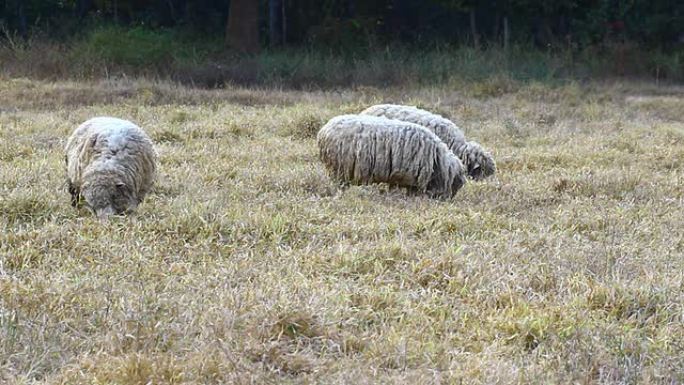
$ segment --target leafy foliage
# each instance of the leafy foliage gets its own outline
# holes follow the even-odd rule
[[[371,38],[382,41],[419,41],[434,40],[467,42],[472,32],[468,13],[474,12],[477,23],[477,32],[486,43],[497,44],[503,37],[503,18],[509,22],[512,37],[519,42],[531,41],[540,46],[570,45],[583,46],[607,41],[627,40],[655,47],[670,47],[681,43],[684,20],[684,3],[665,0],[506,0],[486,1],[464,0],[325,0],[294,0],[286,1],[281,13],[269,14],[268,0],[260,0],[260,27],[263,31],[269,27],[268,18],[284,14],[285,43],[296,44],[311,42],[334,48],[363,48]],[[167,27],[181,27],[220,36],[224,33],[230,2],[215,0],[0,0],[0,24],[5,32],[27,35],[29,29],[49,31],[51,36],[79,32],[82,28],[83,17],[99,22],[108,21],[128,26]]]

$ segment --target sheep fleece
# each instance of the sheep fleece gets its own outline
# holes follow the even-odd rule
[[[372,106],[361,112],[362,115],[379,116],[418,124],[427,128],[433,132],[458,156],[472,178],[479,179],[492,175],[496,169],[494,158],[475,141],[467,141],[461,129],[448,119],[428,111],[412,106],[389,104],[380,104]]]
[[[133,123],[128,121],[109,117],[97,117],[83,123],[74,130],[65,147],[66,155],[67,180],[72,198],[72,205],[76,205],[82,195],[93,211],[109,207],[115,212],[119,213],[129,209],[135,209],[152,187],[155,178],[157,157],[151,140],[143,130]]]
[[[332,119],[322,127],[317,136],[320,158],[333,178],[345,183],[360,184],[378,183],[383,182],[392,185],[407,187],[427,193],[432,196],[445,198],[453,196],[465,183],[463,166],[460,161],[434,133],[419,125],[380,117],[356,115],[342,115]]]

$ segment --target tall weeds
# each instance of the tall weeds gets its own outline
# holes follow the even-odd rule
[[[379,86],[412,84],[419,85],[442,84],[446,82],[483,81],[492,77],[549,82],[592,78],[635,77],[654,79],[659,82],[675,82],[684,80],[683,52],[647,52],[631,45],[591,47],[581,50],[562,49],[546,51],[527,46],[514,46],[507,50],[497,46],[478,49],[465,46],[434,46],[430,48],[394,45],[341,53],[320,48],[306,47],[266,50],[256,56],[242,56],[225,50],[219,36],[208,38],[169,29],[154,30],[137,27],[102,26],[91,30],[79,38],[64,42],[54,42],[44,38],[33,38],[28,41],[6,38],[0,47],[0,75],[11,77],[91,79],[113,77],[147,77],[168,79],[201,87],[218,87],[228,84],[257,85],[265,84],[301,88],[325,88],[355,85]]]

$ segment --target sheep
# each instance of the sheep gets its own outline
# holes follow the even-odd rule
[[[456,154],[467,169],[468,176],[475,180],[483,179],[494,174],[496,169],[495,162],[491,154],[481,147],[477,142],[467,141],[463,133],[453,122],[439,115],[411,106],[388,104],[373,105],[360,113],[364,115],[381,116],[422,125],[433,132]]]
[[[357,115],[341,115],[331,119],[318,131],[317,140],[320,158],[331,177],[345,184],[387,183],[393,187],[406,187],[411,191],[418,191],[437,198],[451,198],[465,183],[465,173],[461,162],[433,132],[419,125],[380,117]]]
[[[142,201],[153,185],[155,177],[157,156],[152,141],[144,131],[132,122],[111,117],[97,117],[86,121],[76,128],[68,140],[65,149],[65,156],[68,190],[71,195],[71,205],[78,208],[84,200],[87,207],[101,220],[106,220],[109,216],[133,212]]]

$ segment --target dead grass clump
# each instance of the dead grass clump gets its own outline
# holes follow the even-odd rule
[[[640,108],[650,112],[659,119],[667,121],[684,122],[684,118],[682,115],[682,110],[684,110],[684,102],[680,98],[669,96],[640,96],[638,97],[629,97],[625,100],[630,104],[639,106]]]
[[[666,124],[659,127],[661,133],[669,143],[674,144],[684,144],[684,125],[670,124]]]
[[[10,141],[5,141],[4,145],[0,146],[0,161],[5,162],[10,162],[18,158],[26,158],[30,157],[34,154],[34,150],[31,146],[27,145],[22,145],[19,143],[10,143]]]
[[[326,121],[322,118],[318,116],[311,115],[307,115],[300,118],[295,122],[292,129],[292,133],[294,137],[301,138],[311,138],[315,137],[319,130],[324,125]]]
[[[71,83],[54,84],[37,82],[36,87],[21,89],[14,89],[4,95],[7,99],[0,96],[0,99],[8,105],[23,109],[29,109],[47,110],[62,107],[73,107],[90,106],[99,104],[122,103],[135,96],[135,91],[126,87],[100,88],[96,86]]]
[[[253,138],[253,131],[249,128],[251,127],[232,121],[227,123],[223,129],[226,132],[236,137],[244,137]],[[221,136],[217,132],[210,130],[201,130],[197,132],[205,131],[201,137],[209,138],[211,139]]]
[[[170,130],[164,130],[160,131],[155,131],[151,133],[152,140],[156,143],[183,143],[184,141],[182,136],[177,133]]]
[[[420,286],[426,289],[459,294],[466,285],[466,277],[463,267],[458,261],[454,260],[452,256],[446,254],[433,258],[420,260],[415,263],[412,268],[412,275]]]
[[[512,79],[506,76],[499,75],[499,76],[490,77],[484,80],[474,83],[468,90],[468,95],[477,98],[482,99],[499,97],[514,92],[521,86]]]
[[[338,261],[339,264],[337,268],[338,273],[353,276],[376,275],[385,273],[392,274],[398,273],[401,268],[416,257],[413,253],[401,245],[389,244],[367,250],[362,250],[356,253],[345,255],[341,255]]]
[[[93,354],[82,357],[77,365],[71,365],[62,369],[60,384],[68,384],[81,385],[90,384],[94,380],[100,383],[106,383],[124,385],[135,385],[155,383],[166,384],[178,384],[185,383],[187,378],[181,361],[168,354],[155,354],[133,353],[122,356],[114,356],[104,353]]]
[[[566,322],[556,310],[552,309],[539,309],[531,307],[524,303],[519,303],[505,309],[503,314],[496,323],[496,327],[499,332],[503,334],[503,338],[507,343],[517,345],[526,351],[530,352],[536,349],[550,337],[558,338],[562,336],[561,330]]]
[[[275,343],[268,346],[263,345],[257,348],[253,348],[250,353],[254,360],[263,364],[270,370],[287,375],[298,375],[308,373],[314,370],[315,364],[314,358],[305,353],[297,352],[290,352],[286,349],[283,349],[280,344]]]
[[[194,115],[186,111],[182,110],[176,110],[171,113],[170,119],[169,119],[171,123],[177,125],[181,125],[195,118]]]
[[[675,172],[684,168],[684,146],[673,150],[673,149],[664,150],[652,153],[648,159],[643,161],[648,163],[653,169],[653,170],[665,172]]]
[[[313,338],[319,338],[323,336],[323,329],[320,327],[319,322],[314,316],[307,312],[302,310],[281,311],[273,321],[263,325],[263,337],[268,340],[275,341],[283,339],[293,341],[300,340],[308,342]]]
[[[554,191],[560,194],[569,194],[573,196],[580,196],[593,198],[598,197],[608,197],[612,199],[623,199],[627,196],[636,197],[640,197],[639,190],[643,183],[643,179],[636,175],[632,176],[626,175],[595,175],[590,173],[578,178],[569,179],[567,178],[561,178],[555,181],[552,187]]]
[[[192,243],[200,237],[210,237],[217,233],[219,224],[214,222],[208,222],[199,216],[187,212],[185,215],[177,217],[170,221],[166,221],[162,224],[148,223],[144,224],[147,230],[156,235],[162,237],[166,241],[183,244]]]
[[[557,153],[524,153],[512,158],[507,158],[497,159],[497,167],[503,170],[515,172],[541,172],[556,169],[566,169],[566,168],[580,165],[584,159],[578,159],[570,154],[555,152]]]
[[[51,199],[45,196],[33,194],[26,196],[20,195],[15,193],[11,195],[0,198],[0,217],[5,219],[9,224],[34,223],[48,220],[50,215],[57,212],[59,209],[51,204]]]
[[[38,266],[44,261],[45,252],[45,248],[40,246],[16,242],[14,238],[8,242],[9,243],[1,246],[0,251],[4,256],[1,268],[6,269],[6,271],[20,271]],[[17,245],[13,247],[12,243],[17,243]]]
[[[318,168],[317,169],[309,170],[304,176],[300,176],[290,183],[291,186],[304,192],[305,193],[313,195],[320,198],[334,196],[338,191],[335,185],[329,182],[327,175],[322,169]]]
[[[354,316],[353,321],[357,328],[361,330],[372,330],[392,322],[392,320],[402,316],[401,303],[398,295],[388,288],[378,288],[373,291],[369,291],[351,294],[349,297],[350,310]]]
[[[528,139],[531,135],[528,129],[520,122],[516,120],[512,119],[506,119],[503,123],[504,132],[508,136],[513,139],[513,144],[519,147],[526,147],[529,143]]]
[[[634,135],[625,135],[623,134],[611,141],[611,147],[620,151],[630,154],[635,155],[644,153],[647,150],[643,147],[643,143],[644,138],[641,138]]]
[[[326,197],[332,197],[340,191],[338,186],[330,180],[322,167],[300,167],[297,163],[303,164],[305,162],[293,162],[286,163],[290,165],[288,173],[277,176],[267,176],[259,180],[260,190],[261,193],[269,193],[292,194],[294,193],[303,194],[309,197],[315,197],[319,198]]]
[[[353,336],[342,333],[332,325],[326,324],[306,310],[294,308],[288,309],[275,310],[275,315],[262,321],[256,328],[259,343],[252,345],[249,352],[252,359],[263,363],[273,370],[292,375],[312,372],[321,357],[334,357],[358,351],[362,346],[361,342]]]
[[[648,322],[653,322],[652,317],[657,317],[662,321],[667,322],[678,316],[672,313],[666,305],[667,301],[668,293],[650,288],[632,288],[613,285],[609,286],[598,284],[592,284],[586,296],[586,306],[591,310],[596,311],[600,311],[607,316],[642,324]]]

